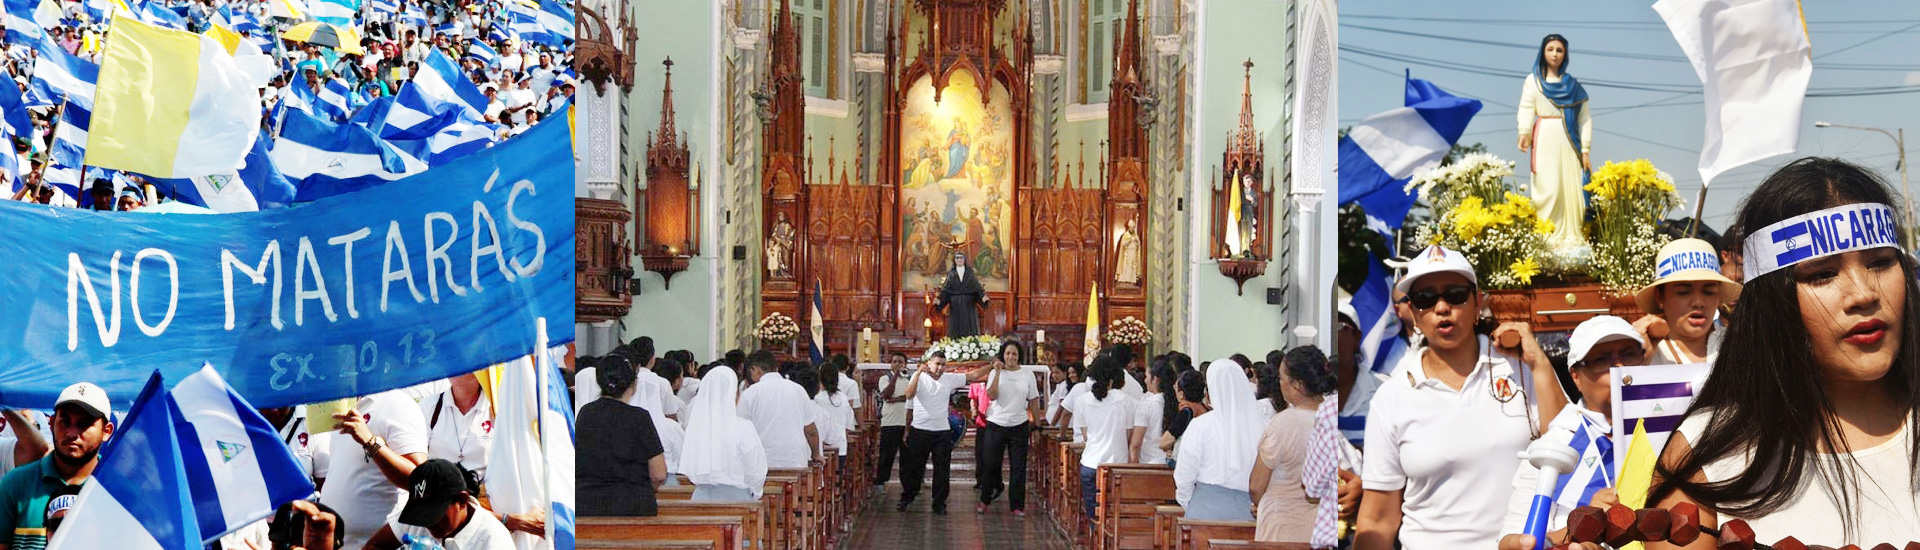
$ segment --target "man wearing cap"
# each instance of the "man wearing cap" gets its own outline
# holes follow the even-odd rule
[[[460,466],[446,460],[432,459],[417,467],[409,477],[408,502],[399,514],[397,524],[402,528],[399,537],[425,538],[450,550],[514,550],[515,546],[507,529],[491,514],[482,509]]]
[[[1656,257],[1656,280],[1635,294],[1637,305],[1647,314],[1633,324],[1645,341],[1653,342],[1654,326],[1665,324],[1668,332],[1666,338],[1649,347],[1648,364],[1686,364],[1712,362],[1717,356],[1722,331],[1715,330],[1718,310],[1723,302],[1737,298],[1742,286],[1720,273],[1721,258],[1712,245],[1701,239],[1676,239],[1662,247]]]
[[[1622,318],[1601,314],[1578,325],[1569,338],[1568,371],[1580,396],[1579,404],[1566,407],[1555,417],[1543,438],[1569,445],[1582,455],[1577,467],[1558,486],[1554,495],[1554,508],[1549,514],[1549,540],[1562,540],[1557,532],[1564,529],[1568,514],[1576,507],[1590,504],[1600,491],[1615,486],[1611,433],[1611,368],[1618,366],[1636,366],[1644,363],[1646,343],[1639,331]],[[1523,460],[1515,473],[1504,526],[1501,548],[1532,548],[1517,534],[1524,530],[1539,474],[1538,469]]]
[[[53,420],[54,449],[47,456],[23,465],[0,478],[0,544],[0,550],[44,548],[47,541],[46,512],[51,499],[70,486],[80,485],[90,476],[98,462],[98,449],[114,432],[114,425],[109,415],[112,409],[106,392],[94,384],[83,382],[68,386],[57,398]]]

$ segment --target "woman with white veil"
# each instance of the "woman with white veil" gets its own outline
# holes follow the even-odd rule
[[[1206,373],[1212,412],[1194,419],[1187,429],[1178,452],[1174,475],[1177,487],[1176,496],[1188,519],[1232,521],[1253,521],[1249,482],[1257,456],[1257,446],[1265,427],[1267,416],[1260,411],[1252,383],[1234,361],[1223,359],[1212,363]]]
[[[761,498],[768,467],[766,454],[754,425],[737,414],[738,378],[731,368],[715,366],[701,381],[702,390],[690,405],[692,413],[681,457],[679,473],[686,475],[695,487],[691,501],[756,501]]]

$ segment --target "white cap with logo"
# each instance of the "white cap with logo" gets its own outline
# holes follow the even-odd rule
[[[72,403],[85,408],[96,417],[107,417],[112,410],[110,401],[105,391],[97,385],[87,382],[80,382],[71,385],[64,389],[59,395],[55,405],[56,411],[60,406]]]
[[[1477,277],[1472,266],[1463,255],[1458,252],[1434,244],[1408,261],[1406,273],[1395,286],[1396,294],[1403,294],[1409,291],[1416,280],[1422,277],[1439,273],[1458,273],[1477,286]]]

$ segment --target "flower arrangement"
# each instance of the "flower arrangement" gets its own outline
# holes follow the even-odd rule
[[[1593,251],[1591,259],[1592,272],[1601,283],[1618,290],[1636,289],[1650,282],[1655,271],[1654,261],[1658,251],[1671,238],[1657,232],[1658,221],[1670,211],[1681,206],[1684,200],[1674,188],[1671,177],[1643,158],[1626,162],[1608,162],[1595,172],[1584,190],[1590,193],[1593,212]]]
[[[779,312],[774,312],[769,314],[760,321],[754,333],[756,338],[777,343],[783,343],[793,339],[799,334],[799,328],[796,322],[791,317]]]
[[[1131,316],[1127,316],[1111,322],[1105,337],[1110,343],[1122,345],[1146,345],[1152,340],[1152,333],[1145,323]]]
[[[1415,178],[1406,186],[1409,193],[1417,189],[1436,214],[1433,222],[1419,227],[1417,235],[1418,241],[1444,246],[1462,253],[1474,267],[1482,286],[1491,289],[1510,289],[1531,285],[1534,277],[1542,273],[1542,259],[1553,256],[1545,238],[1555,230],[1553,223],[1541,218],[1527,196],[1517,193],[1510,183],[1513,172],[1513,163],[1487,153],[1471,153],[1448,165],[1437,168]]]
[[[922,361],[930,358],[933,351],[938,350],[943,351],[948,362],[991,361],[999,351],[1000,341],[997,337],[982,335],[959,338],[945,338],[933,343],[923,355]]]

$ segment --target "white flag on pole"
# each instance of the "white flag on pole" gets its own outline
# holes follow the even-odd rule
[[[1702,81],[1706,115],[1705,138],[1698,167],[1704,182],[1710,183],[1717,176],[1739,166],[1796,150],[1803,104],[1813,68],[1810,44],[1796,0],[1660,0],[1653,7],[1664,19]]]

